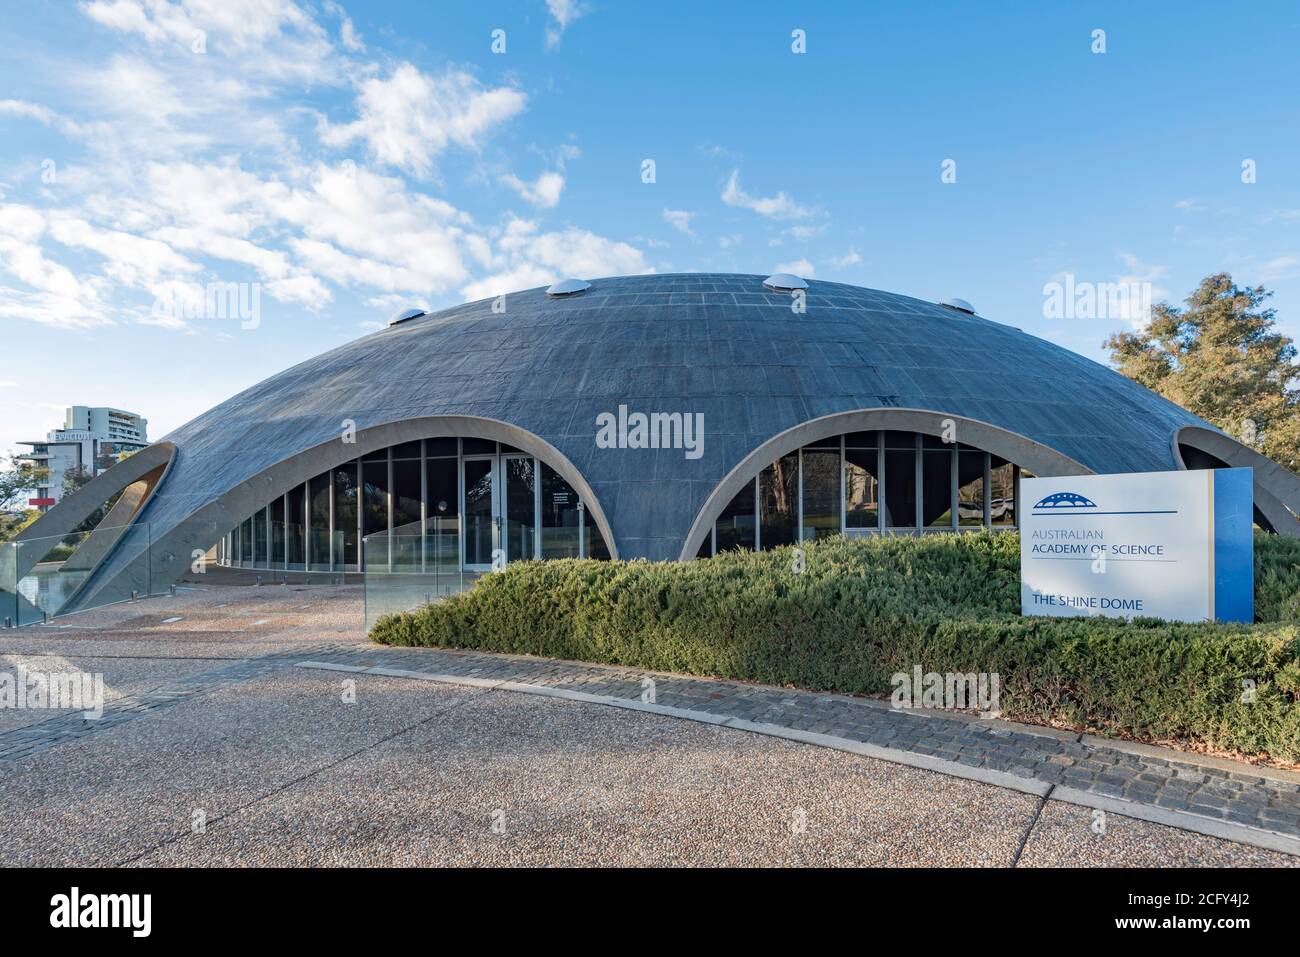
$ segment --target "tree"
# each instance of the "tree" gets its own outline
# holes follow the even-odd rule
[[[1293,471],[1300,470],[1300,367],[1294,362],[1298,351],[1290,338],[1275,330],[1276,311],[1263,305],[1273,295],[1262,287],[1241,288],[1225,273],[1207,276],[1187,299],[1183,310],[1163,302],[1153,307],[1151,320],[1140,332],[1112,334],[1105,344],[1118,371],[1208,421]]]
[[[39,517],[39,510],[32,508],[14,507],[27,504],[23,501],[37,486],[46,482],[48,470],[38,467],[33,462],[21,460],[11,454],[0,462],[0,542],[7,541]]]
[[[37,466],[31,461],[20,459],[11,453],[4,460],[0,460],[0,510],[9,509],[26,497],[38,486],[44,484],[48,474],[48,470]]]

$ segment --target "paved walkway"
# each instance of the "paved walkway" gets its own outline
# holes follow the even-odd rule
[[[1009,789],[1026,806],[1031,822],[1020,826],[1022,851],[1040,841],[1044,826],[1067,812],[1082,816],[1086,833],[1090,807],[1129,817],[1149,831],[1133,831],[1135,855],[1168,825],[1233,842],[1287,853],[1300,859],[1300,775],[1172,751],[967,716],[891,710],[887,702],[586,664],[442,649],[391,649],[362,641],[360,596],[354,586],[330,589],[218,587],[82,615],[56,625],[0,633],[0,654],[17,667],[106,671],[110,694],[101,720],[88,722],[78,713],[0,713],[0,773],[10,783],[27,777],[38,790],[66,788],[69,803],[89,793],[73,784],[64,765],[184,726],[223,702],[240,708],[241,722],[271,722],[258,741],[288,719],[276,712],[279,690],[298,677],[318,680],[337,670],[370,674],[367,684],[415,691],[405,705],[392,697],[393,720],[470,687],[505,711],[525,706],[528,694],[690,720],[707,726],[806,743]],[[163,755],[157,770],[160,790],[198,759]],[[337,735],[323,725],[302,730],[305,747],[329,750]],[[38,813],[49,795],[13,801],[14,823]],[[1204,862],[1205,839],[1188,836],[1177,847],[1189,863]],[[1076,821],[1062,830],[1061,861],[1078,857]],[[229,732],[220,714],[203,733],[220,742]],[[425,696],[408,678],[439,682],[445,687]],[[641,727],[629,717],[608,727]],[[1111,852],[1116,845],[1109,839],[1092,850]],[[308,709],[322,706],[306,699],[296,706]]]
[[[826,746],[1006,787],[1050,799],[1091,807],[1300,855],[1300,774],[1269,769],[1232,769],[1231,763],[1155,748],[1102,742],[1082,735],[971,717],[892,709],[887,702],[545,659],[441,649],[395,649],[360,646],[327,654],[316,653],[299,665],[432,680],[555,696],[679,717]]]
[[[25,758],[65,743],[113,728],[125,722],[168,708],[197,694],[216,690],[259,678],[302,660],[302,651],[294,650],[235,662],[170,681],[146,691],[105,702],[101,716],[88,719],[82,711],[54,712],[51,717],[33,724],[13,728],[0,732],[0,770],[7,763]]]

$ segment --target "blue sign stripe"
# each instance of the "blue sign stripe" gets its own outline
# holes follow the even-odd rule
[[[1033,516],[1046,516],[1097,515],[1133,515],[1156,514],[1178,514],[1177,510],[1145,510],[1123,511],[1099,511],[1090,509],[1077,511],[1058,510],[1054,509],[1046,511],[1033,511]]]
[[[1253,468],[1234,468],[1213,470],[1214,551],[1214,620],[1228,622],[1254,622],[1253,495]]]

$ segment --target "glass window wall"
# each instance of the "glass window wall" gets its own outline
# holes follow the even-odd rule
[[[782,458],[761,472],[759,478],[759,545],[765,550],[793,543],[798,539],[798,453],[793,453]]]
[[[494,554],[507,561],[579,557],[609,558],[608,548],[576,491],[554,470],[531,455],[488,440],[443,438],[411,442],[369,453],[295,487],[236,526],[222,544],[223,561],[245,567],[322,571],[356,571],[364,536],[387,537],[367,544],[366,562],[396,572],[492,568]],[[1019,469],[1011,463],[971,446],[946,444],[936,437],[895,430],[846,433],[813,442],[767,466],[731,499],[700,547],[701,558],[732,549],[768,549],[839,534],[1015,526]]]
[[[333,566],[334,571],[356,571],[359,564],[359,538],[358,465],[354,462],[333,469],[333,528],[336,539]]]
[[[808,541],[840,533],[852,535],[884,531],[935,531],[984,527],[1015,527],[1015,497],[1019,471],[1013,465],[976,448],[944,442],[941,437],[895,430],[854,432],[816,442],[768,467],[734,496],[700,546],[698,558],[730,549],[772,548],[795,541]]]
[[[549,466],[541,464],[542,485],[541,490],[541,555],[543,559],[579,558],[581,547],[581,513],[577,493]]]
[[[836,440],[834,448],[805,448],[802,453],[802,540],[806,541],[839,534],[841,529],[840,498],[841,453]]]
[[[884,434],[884,524],[886,528],[901,529],[915,528],[917,524],[917,434],[887,430]]]
[[[306,488],[305,484],[291,489],[286,496],[287,504],[285,533],[286,537],[287,565],[288,570],[305,570],[305,516]]]

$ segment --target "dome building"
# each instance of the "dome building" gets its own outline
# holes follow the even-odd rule
[[[378,563],[395,572],[419,572],[438,562],[477,572],[513,560],[575,556],[686,560],[731,548],[765,548],[827,535],[916,534],[963,528],[1017,526],[1019,477],[1254,466],[1257,524],[1288,535],[1300,535],[1300,479],[1197,417],[1104,366],[1009,326],[981,317],[962,299],[938,304],[875,290],[786,276],[686,274],[571,281],[425,314],[412,309],[380,331],[301,363],[238,394],[92,481],[23,533],[26,538],[64,534],[115,493],[125,490],[95,537],[68,560],[86,573],[70,606],[85,607],[178,580],[198,555],[217,545],[220,562],[253,568],[340,572]],[[363,555],[362,538],[392,530],[386,551]]]

